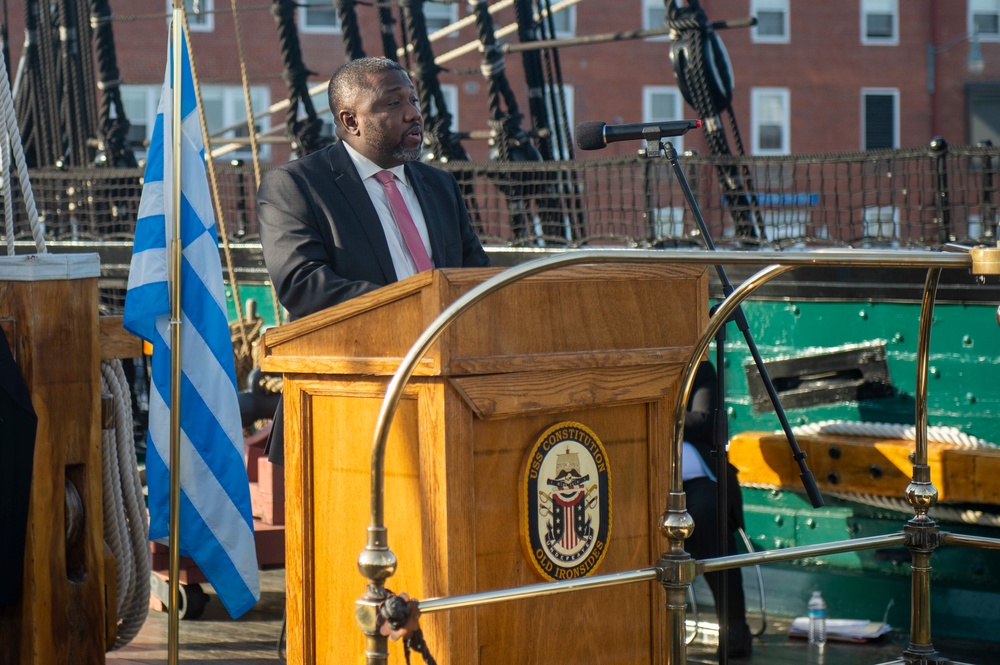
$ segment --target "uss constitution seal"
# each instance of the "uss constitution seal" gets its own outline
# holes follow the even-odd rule
[[[590,429],[579,423],[566,421],[555,424],[542,433],[529,452],[523,476],[522,503],[523,544],[532,563],[542,576],[550,580],[573,579],[591,574],[599,565],[606,554],[611,525],[611,478],[607,454],[601,441]]]

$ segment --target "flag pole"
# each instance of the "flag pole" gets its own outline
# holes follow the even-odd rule
[[[173,0],[171,28],[172,58],[172,86],[171,146],[163,148],[172,150],[172,172],[171,189],[172,213],[171,217],[172,229],[169,257],[171,366],[170,375],[170,445],[169,534],[168,538],[169,558],[168,659],[169,665],[176,665],[179,661],[179,536],[180,488],[181,380],[182,375],[181,352],[181,326],[182,312],[181,289],[181,272],[182,254],[180,217],[181,213],[182,93],[182,75],[184,24],[184,0]]]

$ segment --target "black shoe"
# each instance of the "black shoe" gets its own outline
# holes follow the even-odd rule
[[[745,622],[730,626],[728,633],[727,648],[727,655],[728,659],[740,659],[750,657],[752,653],[752,635],[747,624]]]

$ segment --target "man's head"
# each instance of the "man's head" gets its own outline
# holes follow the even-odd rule
[[[385,169],[419,158],[423,139],[422,120],[414,87],[402,66],[387,58],[361,58],[349,62],[339,68],[332,77],[328,89],[329,104],[335,118],[337,135],[360,153]]]

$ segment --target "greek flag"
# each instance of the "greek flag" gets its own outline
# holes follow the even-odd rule
[[[183,57],[181,103],[183,118],[180,229],[182,252],[181,282],[180,497],[179,535],[180,553],[195,560],[233,619],[250,609],[260,597],[248,478],[245,467],[232,344],[230,339],[215,221],[207,180],[203,141],[187,47],[182,44]],[[151,540],[168,538],[171,382],[169,259],[173,231],[172,162],[172,57],[170,53],[145,171],[124,310],[124,325],[128,330],[153,344],[146,468]]]

